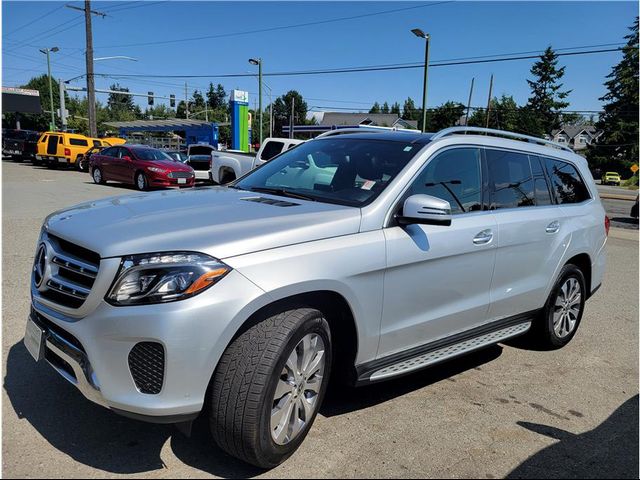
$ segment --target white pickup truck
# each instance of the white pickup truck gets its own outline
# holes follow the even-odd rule
[[[304,142],[304,140],[291,139],[287,138],[266,138],[263,143],[257,154],[244,152],[235,150],[217,151],[212,151],[212,157],[211,168],[209,171],[209,178],[212,182],[220,184],[226,184],[240,177],[286,150],[290,149],[294,146]]]

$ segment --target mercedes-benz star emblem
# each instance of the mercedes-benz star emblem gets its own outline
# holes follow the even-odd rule
[[[34,280],[35,286],[39,288],[42,283],[44,278],[44,274],[46,266],[46,246],[43,242],[39,247],[36,254],[33,270],[34,272]]]

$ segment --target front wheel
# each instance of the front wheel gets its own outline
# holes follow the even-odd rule
[[[234,456],[261,468],[272,468],[283,462],[297,450],[309,431],[324,397],[331,369],[332,350],[329,325],[320,311],[308,307],[283,312],[265,319],[247,330],[231,343],[221,358],[212,381],[211,396],[210,425],[213,438],[222,449]]]
[[[140,172],[139,171],[136,175],[135,180],[136,188],[141,191],[144,191],[148,189],[148,182],[146,177],[144,173]]]

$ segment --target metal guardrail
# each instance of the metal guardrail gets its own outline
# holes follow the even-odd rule
[[[444,129],[438,132],[431,137],[432,141],[454,134],[460,134],[475,133],[489,135],[496,137],[500,137],[524,141],[531,143],[548,146],[573,153],[573,149],[555,142],[536,137],[526,135],[507,131],[477,127],[472,127],[460,126],[458,127],[452,127]]]

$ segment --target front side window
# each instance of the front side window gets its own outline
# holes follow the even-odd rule
[[[113,147],[111,147],[104,149],[101,153],[101,155],[106,156],[112,157],[116,157],[117,155],[117,148]]]
[[[534,206],[534,184],[528,156],[524,154],[501,150],[485,149],[489,175],[490,199],[490,209],[498,209]]]
[[[591,198],[588,190],[574,166],[565,162],[549,158],[545,158],[546,166],[557,201],[561,204],[565,204],[580,203]]]
[[[423,147],[408,142],[391,140],[352,138],[338,136],[309,141],[283,153],[247,175],[234,185],[245,190],[277,194],[284,196],[298,196],[314,200],[351,206],[361,207],[373,201],[418,152]]]
[[[425,194],[440,198],[449,202],[452,214],[457,214],[481,210],[481,185],[480,148],[455,148],[437,154],[426,166],[411,185],[405,197],[417,194]]]

